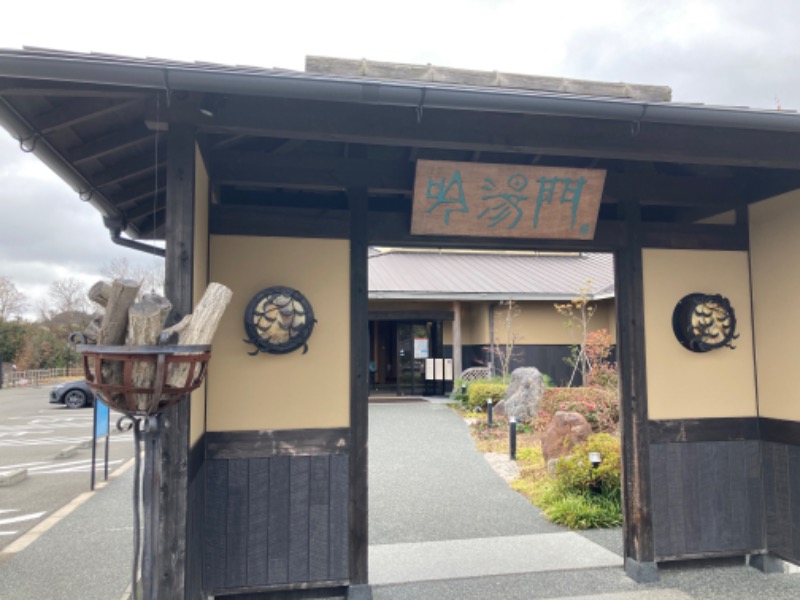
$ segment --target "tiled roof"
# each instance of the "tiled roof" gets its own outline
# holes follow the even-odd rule
[[[573,298],[581,289],[589,285],[595,298],[614,297],[613,256],[609,254],[497,253],[467,252],[430,252],[401,250],[393,250],[369,256],[369,297],[375,299],[503,300],[560,300]]]

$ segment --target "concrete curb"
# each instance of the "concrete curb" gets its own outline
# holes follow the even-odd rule
[[[58,460],[63,459],[74,457],[77,453],[80,448],[80,445],[75,445],[64,448],[55,455],[54,459]]]
[[[28,469],[16,469],[4,473],[0,473],[0,487],[8,487],[16,484],[28,478]]]

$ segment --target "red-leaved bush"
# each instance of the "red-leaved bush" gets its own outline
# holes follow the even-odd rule
[[[567,388],[548,388],[539,404],[539,415],[535,423],[535,429],[544,430],[550,422],[556,411],[576,412],[582,415],[589,422],[594,432],[616,432],[619,421],[619,402],[618,391],[614,388],[593,386]]]

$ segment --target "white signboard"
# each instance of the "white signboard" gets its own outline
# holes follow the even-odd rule
[[[428,339],[426,338],[414,338],[414,359],[424,359],[429,358]]]

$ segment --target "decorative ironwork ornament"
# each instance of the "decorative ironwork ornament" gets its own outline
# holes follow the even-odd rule
[[[303,347],[303,355],[308,351],[307,342],[311,335],[316,322],[311,304],[302,293],[292,288],[281,286],[272,286],[261,291],[253,297],[247,306],[244,318],[244,326],[247,337],[244,341],[255,346],[255,350],[247,354],[254,356],[261,352],[276,354],[286,354]]]
[[[736,332],[736,321],[735,312],[728,299],[718,294],[692,293],[682,298],[675,307],[672,320],[674,334],[682,346],[693,352],[705,352],[724,347],[735,349],[733,342],[740,336]]]

